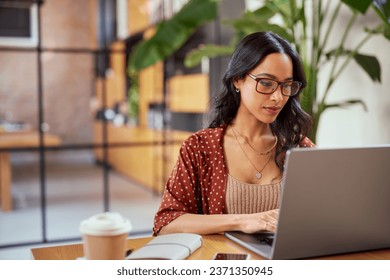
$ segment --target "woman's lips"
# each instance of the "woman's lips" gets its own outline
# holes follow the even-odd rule
[[[268,106],[266,107],[262,107],[269,113],[275,115],[279,113],[281,109],[281,107],[277,106]]]

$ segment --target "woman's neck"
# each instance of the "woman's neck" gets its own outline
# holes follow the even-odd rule
[[[233,127],[243,136],[249,140],[251,141],[255,141],[259,139],[260,138],[272,136],[273,138],[273,134],[271,129],[270,124],[263,123],[257,120],[246,120],[238,118],[236,118],[232,121],[231,126]]]

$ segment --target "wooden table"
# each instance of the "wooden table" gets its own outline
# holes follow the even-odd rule
[[[247,253],[251,255],[251,259],[258,260],[264,259],[263,257],[252,252],[228,239],[223,235],[203,235],[203,246],[193,253],[188,259],[193,260],[211,260],[214,255],[218,252],[227,253]],[[36,260],[74,260],[83,256],[83,247],[81,243],[77,244],[36,248],[31,249],[32,258]],[[381,260],[390,259],[390,249],[383,250],[379,250],[355,253],[345,254],[315,258],[317,259],[340,260]],[[136,250],[144,245],[153,238],[151,237],[147,237],[145,238],[128,239],[127,244],[127,249],[132,249]]]
[[[12,192],[11,188],[12,176],[10,158],[9,151],[5,150],[0,150],[0,195],[1,209],[4,211],[10,211],[13,209],[12,198]],[[38,132],[30,131],[23,131],[19,132],[0,132],[0,149],[30,148],[34,148],[39,147],[40,143],[39,136]],[[59,137],[51,134],[45,133],[44,138],[44,146],[59,146],[61,141]]]

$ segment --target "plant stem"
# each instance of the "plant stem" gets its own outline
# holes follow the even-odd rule
[[[297,44],[298,42],[295,33],[295,25],[294,27],[295,21],[295,7],[296,9],[295,4],[295,0],[289,0],[289,2],[290,12],[293,18],[291,18],[293,19],[288,21],[290,29],[291,29],[293,39],[296,45],[299,45]]]
[[[358,51],[368,40],[373,34],[369,32],[357,46],[354,50],[350,52],[342,65],[330,79],[328,86],[325,92],[321,102],[318,106],[318,111],[314,114],[313,119],[313,132],[314,130],[313,137],[313,142],[316,138],[316,134],[322,112],[326,109],[325,106],[325,100],[334,81],[336,77],[337,77],[343,72],[345,68]]]
[[[327,86],[324,92],[323,97],[320,104],[319,105],[319,110],[320,112],[322,108],[326,98],[333,83],[336,77],[335,73],[338,61],[342,53],[344,44],[353,24],[356,20],[357,14],[354,12],[348,23],[344,32],[338,48],[336,49],[333,63]]]
[[[307,54],[307,28],[306,17],[306,13],[305,15],[306,9],[305,0],[303,0],[302,3],[301,10],[302,8],[304,15],[303,13],[304,20],[302,22],[302,31],[301,44],[304,49],[305,53],[304,58],[306,58]]]
[[[306,109],[310,115],[313,115],[315,103],[315,101],[317,98],[317,88],[318,62],[319,40],[321,33],[320,27],[322,22],[321,16],[322,10],[322,0],[316,0],[311,3],[311,32],[312,36],[311,40],[310,59],[307,56],[305,65],[307,70],[308,78],[308,85],[307,90],[308,94],[304,96],[305,100],[304,99]]]
[[[349,53],[346,59],[341,67],[340,67],[335,75],[335,77],[336,77],[341,74],[344,69],[348,64],[352,58],[356,55],[358,51],[368,40],[372,35],[372,33],[368,33],[366,37],[360,42],[354,50]]]
[[[312,39],[312,47],[311,62],[312,66],[314,69],[314,71],[317,71],[317,67],[319,59],[318,53],[319,51],[319,40],[321,35],[321,31],[320,27],[322,22],[320,17],[322,10],[322,1],[320,0],[318,1],[318,5],[317,7],[314,3],[312,6],[313,11],[312,12],[313,16],[312,25],[313,38]]]
[[[323,10],[323,18],[325,18],[329,10],[330,5],[331,1],[327,1],[327,4]],[[340,1],[338,7],[339,7],[341,6],[341,2]]]
[[[323,41],[320,45],[320,49],[318,53],[318,61],[322,55],[323,51],[325,48],[330,34],[333,28],[335,22],[340,10],[341,6],[341,0],[335,9],[335,11],[334,11],[328,26],[325,37],[324,37]],[[328,1],[328,4],[326,8],[326,14],[329,7],[329,3],[332,1]]]

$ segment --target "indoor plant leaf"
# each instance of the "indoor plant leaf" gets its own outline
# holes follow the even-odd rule
[[[328,60],[333,56],[336,55],[351,55],[358,64],[370,77],[374,82],[381,82],[381,68],[380,64],[378,60],[375,56],[364,55],[356,52],[339,48],[340,49],[333,50],[326,53],[326,56]]]
[[[165,22],[162,23],[158,26],[156,34],[150,40],[144,41],[137,45],[131,58],[131,62],[135,69],[139,70],[147,67],[152,65],[158,61],[162,60],[171,54],[175,49],[180,47],[184,43],[187,38],[187,34],[193,29],[186,28],[179,24],[173,19],[169,24]]]
[[[379,62],[376,57],[372,56],[365,55],[359,54],[355,54],[354,57],[355,61],[360,65],[371,78],[374,81],[381,82],[381,68]]]
[[[383,35],[386,39],[390,40],[390,24],[389,24],[384,23],[380,25],[373,29],[371,28],[365,28],[364,30],[369,33],[374,34],[379,34]]]
[[[202,24],[214,19],[217,14],[217,2],[220,0],[190,0],[179,12],[175,14],[173,18],[178,21],[185,25],[193,27],[197,27]]]
[[[390,24],[382,24],[379,28],[379,33],[381,33],[386,39],[390,40]]]
[[[185,66],[190,68],[199,65],[203,57],[207,57],[211,58],[221,56],[229,55],[233,52],[234,48],[233,46],[210,45],[204,45],[197,49],[192,50],[188,52],[185,58],[184,63]]]
[[[382,32],[386,39],[387,38],[389,41],[390,39],[390,24],[386,25],[385,25],[383,29],[383,32]]]
[[[362,106],[365,111],[368,111],[366,104],[361,100],[357,99],[350,99],[352,100],[348,100],[341,102],[337,103],[325,104],[324,106],[324,110],[330,108],[345,108],[354,105],[358,104],[362,105]]]
[[[383,20],[385,24],[389,25],[390,23],[390,1],[388,0],[373,0],[373,6],[375,10],[382,19]]]
[[[290,41],[292,40],[292,37],[285,28],[279,25],[266,22],[261,19],[251,18],[241,18],[243,19],[235,20],[225,21],[225,23],[231,25],[235,28],[236,32],[241,32],[245,35],[255,32],[262,31],[271,31]]]
[[[290,13],[290,0],[268,0],[265,2],[265,6],[267,7],[275,13],[279,14],[283,17],[285,18],[293,16]]]
[[[272,18],[275,14],[275,12],[270,9],[266,6],[264,6],[260,8],[252,12],[251,12],[255,17],[260,18],[265,21],[266,21]]]
[[[359,12],[363,14],[366,13],[366,12],[373,1],[371,0],[341,0],[341,1],[354,10]]]
[[[168,57],[183,45],[192,34],[203,24],[214,19],[217,13],[217,0],[190,0],[183,8],[170,19],[162,22],[158,24],[156,32],[150,39],[140,42],[135,48],[130,59],[130,64],[138,71],[154,64],[158,61],[161,61]]]

